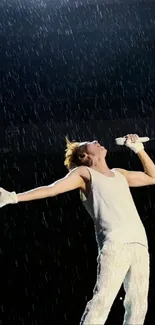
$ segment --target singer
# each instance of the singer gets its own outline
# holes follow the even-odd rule
[[[88,212],[93,219],[98,247],[97,270],[97,281],[93,292],[92,299],[88,302],[80,323],[82,325],[101,325],[105,324],[107,318],[115,298],[122,284],[123,284],[126,293],[124,302],[125,312],[123,325],[143,325],[148,307],[149,269],[149,258],[148,243],[145,230],[131,195],[129,187],[135,187],[153,185],[155,184],[155,165],[145,151],[142,143],[138,142],[138,135],[130,134],[126,136],[125,145],[136,153],[140,159],[144,168],[144,172],[137,172],[116,168],[109,169],[106,161],[107,149],[96,141],[88,142],[70,142],[66,136],[66,142],[65,165],[69,172],[65,177],[47,186],[43,186],[23,193],[9,192],[0,187],[0,207],[10,204],[56,196],[61,193],[73,190],[78,188],[80,193],[80,198]]]

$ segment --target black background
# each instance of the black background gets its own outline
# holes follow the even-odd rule
[[[1,186],[11,191],[21,192],[39,186],[49,184],[64,176],[67,172],[63,164],[65,144],[64,137],[67,133],[71,139],[83,141],[97,139],[105,144],[108,150],[107,160],[109,167],[120,167],[132,170],[143,170],[138,157],[127,149],[117,147],[114,143],[114,138],[129,133],[137,133],[141,136],[155,136],[155,113],[154,109],[155,97],[154,87],[155,83],[155,2],[146,1],[75,1],[15,1],[0,2],[0,80],[1,84],[0,103],[0,151],[1,165],[0,172]],[[97,249],[92,221],[80,203],[78,190],[49,199],[7,206],[0,210],[0,316],[1,324],[68,325],[78,325],[87,301],[91,299],[96,279],[96,267]],[[151,259],[151,270],[149,300],[149,308],[145,324],[153,324],[155,320],[154,314],[155,292],[154,288],[155,206],[155,193],[154,186],[132,189],[133,196],[148,236]],[[122,288],[112,308],[107,324],[122,324],[124,311],[121,297],[125,296]],[[155,162],[155,146],[153,141],[146,145],[146,150]]]

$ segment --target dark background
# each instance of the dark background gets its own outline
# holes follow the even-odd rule
[[[114,138],[130,133],[136,133],[141,136],[155,137],[155,1],[87,1],[7,0],[1,0],[0,7],[0,154],[1,163],[0,174],[0,185],[8,190],[19,192],[43,185],[49,184],[64,176],[67,172],[63,164],[65,144],[64,138],[67,133],[71,139],[80,141],[97,139],[103,143],[108,150],[107,161],[110,167],[121,167],[131,170],[143,170],[138,157],[127,149],[115,145]],[[2,325],[26,324],[31,325],[75,325],[79,323],[87,302],[91,298],[96,279],[96,268],[97,248],[92,221],[80,203],[78,190],[49,199],[7,206],[0,210],[0,320]],[[154,277],[155,271],[154,254],[155,240],[155,187],[132,188],[133,196],[148,236],[151,259],[151,270],[149,300],[149,308],[145,325],[154,325],[155,285]],[[122,325],[124,310],[121,297],[125,296],[122,288],[115,301],[106,325]],[[153,140],[144,147],[155,162],[155,142]]]

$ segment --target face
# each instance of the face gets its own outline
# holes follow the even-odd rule
[[[107,152],[107,151],[104,146],[100,145],[98,141],[96,140],[95,140],[91,142],[85,142],[81,143],[81,145],[85,145],[86,143],[87,147],[87,153],[90,155],[95,156],[99,156],[101,155],[105,157]]]

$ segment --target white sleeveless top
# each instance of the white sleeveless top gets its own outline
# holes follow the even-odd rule
[[[87,167],[89,171],[91,178],[91,189],[88,198],[80,191],[80,197],[86,209],[92,218],[94,222],[96,239],[97,240],[98,248],[101,249],[105,241],[111,241],[115,243],[139,243],[148,247],[148,244],[145,230],[140,218],[131,194],[128,183],[126,179],[121,173],[114,169],[110,170],[114,173],[114,177],[108,177],[97,171],[91,168]]]

